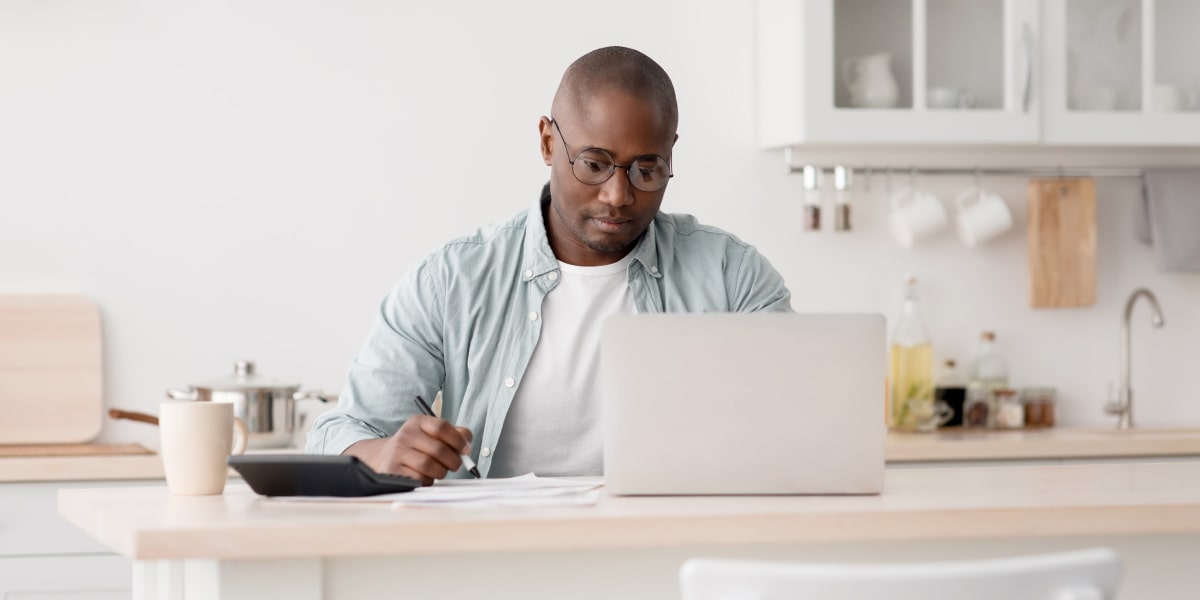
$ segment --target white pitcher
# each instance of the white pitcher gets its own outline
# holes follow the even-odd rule
[[[841,66],[843,79],[850,93],[850,104],[855,107],[876,108],[887,108],[895,106],[899,97],[898,85],[890,69],[891,55],[887,53],[879,53],[871,55],[846,59]]]

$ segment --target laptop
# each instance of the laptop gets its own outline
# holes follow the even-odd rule
[[[879,314],[707,313],[613,315],[603,324],[600,371],[603,408],[605,488],[614,495],[853,494],[877,494],[883,489],[886,374],[886,321]]]

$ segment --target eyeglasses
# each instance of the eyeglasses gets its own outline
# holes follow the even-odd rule
[[[670,165],[666,159],[656,155],[645,155],[637,157],[628,165],[618,165],[612,154],[605,150],[596,148],[588,148],[569,159],[572,172],[576,179],[582,183],[590,185],[599,185],[610,179],[617,168],[625,169],[630,182],[636,189],[647,192],[654,192],[663,189],[673,175]],[[562,140],[569,157],[570,152],[560,129],[555,120],[551,119]]]

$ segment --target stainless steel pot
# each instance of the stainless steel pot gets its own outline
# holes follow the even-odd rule
[[[301,384],[281,381],[257,375],[253,361],[236,361],[233,374],[204,384],[190,386],[185,390],[167,389],[167,397],[178,400],[228,402],[233,404],[235,416],[244,422],[248,430],[247,448],[277,448],[290,446],[297,424],[296,403],[303,400],[329,401],[317,391],[300,391]]]

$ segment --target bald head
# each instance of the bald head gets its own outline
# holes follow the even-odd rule
[[[665,71],[658,63],[639,51],[619,46],[611,46],[589,52],[572,63],[565,72],[555,95],[552,107],[552,115],[578,114],[587,107],[592,98],[604,92],[619,91],[654,103],[658,108],[659,116],[666,132],[673,138],[676,132],[678,120],[678,108],[673,84]]]

